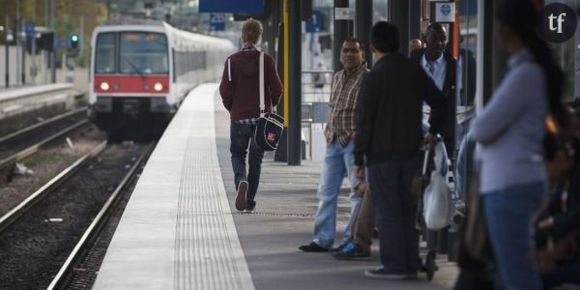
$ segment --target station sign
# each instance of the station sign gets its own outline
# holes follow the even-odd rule
[[[312,33],[319,32],[323,30],[323,18],[324,16],[322,12],[318,10],[314,10],[312,14],[311,20],[306,22],[305,27],[307,33]]]
[[[450,23],[455,22],[455,3],[453,2],[434,2],[435,18],[435,22],[444,23]]]
[[[25,31],[26,37],[31,38],[33,38],[35,35],[35,26],[34,22],[30,21],[27,21],[25,25]]]
[[[225,29],[225,15],[221,13],[211,13],[209,23],[210,27],[210,31],[224,31]]]
[[[260,15],[264,13],[264,8],[265,4],[263,0],[204,0],[199,0],[199,13],[239,13],[255,15]]]
[[[347,7],[336,7],[334,10],[334,14],[335,20],[353,20],[354,18],[349,8]]]

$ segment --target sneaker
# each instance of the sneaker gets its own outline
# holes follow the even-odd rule
[[[349,244],[349,241],[347,241],[343,243],[337,247],[332,248],[328,251],[333,252],[338,252],[342,250],[343,248]]]
[[[254,211],[256,206],[256,202],[254,201],[247,201],[246,204],[246,209],[245,207],[246,212],[250,213]]]
[[[365,271],[365,276],[371,278],[379,279],[396,280],[404,280],[408,279],[406,274],[389,272],[384,269],[384,267],[379,267],[374,269],[370,269]]]
[[[311,242],[311,243],[307,245],[303,245],[299,247],[300,250],[306,252],[328,252],[329,250],[330,249],[326,248],[320,246],[314,242]]]
[[[364,251],[362,249],[359,245],[353,242],[350,242],[339,251],[333,254],[334,258],[338,259],[339,260],[366,260],[370,259],[370,252]]]
[[[235,206],[238,211],[242,211],[247,208],[246,207],[246,195],[248,187],[248,182],[244,180],[238,184],[236,201],[235,202]]]

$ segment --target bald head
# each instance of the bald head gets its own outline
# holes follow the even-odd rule
[[[413,51],[419,49],[421,49],[423,46],[423,44],[421,40],[419,39],[412,39],[409,43],[409,54]]]

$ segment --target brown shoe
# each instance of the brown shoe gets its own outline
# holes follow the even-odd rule
[[[246,207],[246,197],[248,186],[248,182],[244,180],[238,184],[237,195],[235,203],[235,206],[238,211],[242,211],[247,208]]]

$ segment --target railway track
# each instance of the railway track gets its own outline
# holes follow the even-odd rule
[[[0,137],[0,169],[8,167],[21,160],[37,152],[41,147],[50,142],[61,137],[74,130],[88,124],[88,120],[86,117],[86,108],[82,108],[50,119],[2,137]]]
[[[0,289],[38,289],[42,288],[57,289],[65,284],[73,269],[78,258],[84,254],[86,247],[98,233],[108,216],[108,212],[122,193],[126,185],[135,177],[135,173],[151,152],[154,145],[136,145],[126,148],[120,145],[107,145],[104,141],[90,153],[80,158],[73,164],[19,205],[0,219],[0,248],[4,249],[0,254]]]

